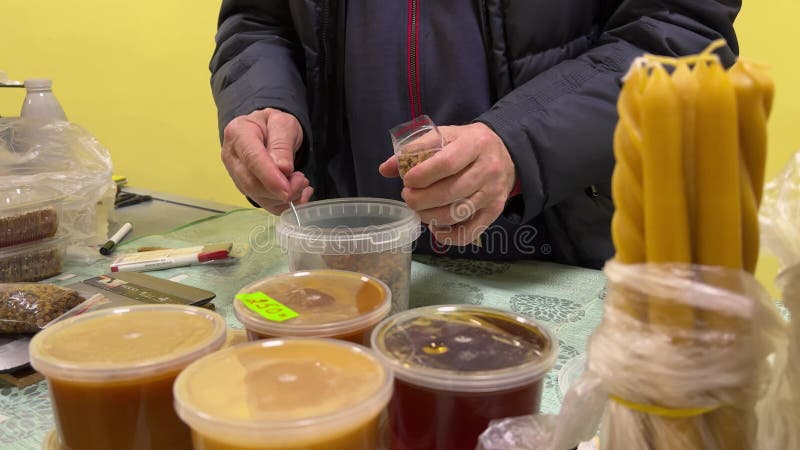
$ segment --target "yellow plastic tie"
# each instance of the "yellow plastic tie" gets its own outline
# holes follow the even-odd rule
[[[625,400],[615,395],[610,395],[609,398],[613,401],[629,409],[650,415],[654,415],[671,419],[685,419],[706,414],[719,408],[719,406],[700,408],[668,408],[652,405],[641,404]]]

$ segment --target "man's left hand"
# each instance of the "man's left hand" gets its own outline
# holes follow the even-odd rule
[[[446,144],[443,149],[430,158],[410,169],[405,176],[402,197],[411,208],[418,212],[423,223],[427,223],[436,240],[442,243],[462,246],[474,241],[493,223],[502,212],[515,182],[515,166],[502,140],[489,127],[481,122],[468,125],[439,127]],[[398,177],[397,159],[393,156],[379,166],[380,173],[386,177]]]

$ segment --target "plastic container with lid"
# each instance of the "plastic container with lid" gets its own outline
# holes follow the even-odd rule
[[[0,248],[39,240],[54,236],[58,229],[63,195],[55,190],[39,186],[21,186],[17,187],[0,189]]]
[[[529,319],[500,310],[475,306],[453,305],[418,308],[390,317],[376,327],[371,337],[374,350],[395,372],[395,393],[389,407],[389,423],[393,450],[458,450],[476,447],[478,437],[486,428],[491,420],[537,413],[540,405],[544,375],[554,366],[557,355],[557,343],[544,327]]]
[[[66,241],[59,236],[38,241],[8,247],[0,248],[0,282],[5,283],[11,282],[38,281],[46,279],[61,273],[66,251]]]
[[[308,203],[297,207],[297,218],[291,208],[281,215],[276,226],[277,239],[283,251],[288,254],[291,270],[330,269],[346,270],[369,275],[378,278],[388,285],[392,293],[392,312],[408,309],[410,281],[412,243],[421,235],[421,224],[419,216],[404,203],[395,200],[364,198],[343,198]]]
[[[360,345],[329,339],[295,339],[263,340],[222,350],[195,362],[180,374],[174,385],[175,406],[178,414],[192,429],[195,448],[212,450],[374,450],[377,446],[379,417],[392,395],[392,372],[370,350]]]
[[[219,315],[206,309],[180,305],[144,305],[102,310],[77,316],[57,323],[36,335],[30,343],[30,362],[48,381],[59,441],[64,448],[87,450],[142,448],[153,450],[192,449],[190,430],[180,421],[173,408],[172,385],[177,374],[191,362],[222,347],[226,337],[225,320]]]
[[[240,290],[234,303],[234,314],[246,328],[250,341],[274,337],[327,337],[346,340],[369,346],[369,337],[373,327],[387,316],[391,308],[391,292],[385,284],[376,278],[348,271],[330,270],[313,270],[293,272],[270,277],[253,283]],[[283,321],[274,321],[264,317],[245,305],[240,297],[249,296],[260,292],[298,313],[296,317]]]

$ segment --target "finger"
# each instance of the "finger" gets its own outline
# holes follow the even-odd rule
[[[251,199],[264,209],[275,215],[279,215],[289,207],[288,203],[278,200],[262,197],[250,197]]]
[[[309,180],[300,172],[294,172],[290,178],[290,200],[294,201],[298,200],[301,196],[304,189],[309,186]]]
[[[275,201],[283,201],[266,189],[262,184],[239,160],[234,158],[227,161],[225,165],[231,178],[239,191],[252,199],[258,198],[269,199]]]
[[[303,190],[303,191],[299,201],[298,200],[298,204],[303,204],[309,202],[314,191],[313,187],[309,186]]]
[[[451,226],[439,227],[430,227],[432,233],[438,242],[448,245],[464,246],[477,240],[480,236],[497,218],[502,211],[502,207],[493,206],[479,210],[469,221],[459,224]]]
[[[459,133],[459,126],[442,126],[437,128],[441,134],[444,145],[450,144],[452,142],[456,139]]]
[[[233,144],[236,156],[241,163],[261,184],[274,198],[288,199],[289,184],[288,180],[269,155],[266,148],[261,142],[257,135],[248,133],[239,136]]]
[[[418,188],[425,188],[440,180],[456,174],[463,170],[478,158],[480,147],[472,140],[461,137],[456,139],[434,155],[410,169],[404,178],[404,183],[407,187]]]
[[[396,156],[392,156],[385,161],[379,166],[378,170],[381,175],[387,178],[395,178],[400,176],[398,168],[398,165]]]
[[[461,199],[448,205],[418,212],[422,222],[435,226],[451,225],[463,223],[469,220],[480,210],[488,206],[492,200],[481,191],[474,193],[469,199]]]
[[[418,189],[405,187],[401,192],[401,196],[410,207],[416,211],[422,211],[451,204],[460,199],[468,198],[480,190],[481,186],[488,182],[486,172],[476,164],[472,164],[466,169],[456,175],[441,180],[426,188]]]
[[[288,114],[275,111],[270,114],[267,122],[266,147],[268,153],[272,158],[279,170],[288,177],[294,170],[294,154],[300,144],[300,139],[298,135],[299,130],[295,118]]]

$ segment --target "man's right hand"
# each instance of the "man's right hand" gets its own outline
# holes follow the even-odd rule
[[[303,141],[303,132],[298,120],[292,115],[276,109],[268,108],[234,119],[224,128],[221,158],[228,172],[239,190],[265,209],[277,215],[287,208],[290,200],[298,204],[308,202],[313,190],[304,174],[294,170],[294,155]]]

